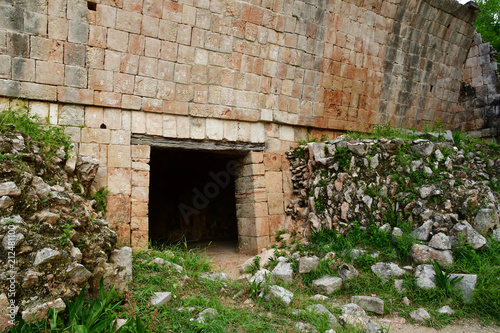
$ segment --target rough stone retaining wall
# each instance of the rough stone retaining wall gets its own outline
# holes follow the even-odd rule
[[[464,65],[475,31],[472,25],[475,10],[451,0],[371,0],[289,1],[182,0],[177,2],[160,0],[37,0],[2,2],[0,9],[0,97],[27,99],[34,112],[49,119],[50,124],[66,126],[80,153],[97,156],[101,162],[97,186],[108,186],[111,191],[108,218],[117,231],[121,242],[136,247],[145,246],[147,239],[147,214],[149,171],[149,147],[129,144],[132,134],[201,140],[265,143],[265,152],[251,153],[250,164],[238,178],[251,177],[241,189],[238,208],[240,245],[253,251],[272,241],[274,232],[286,226],[283,207],[289,203],[291,182],[286,159],[281,156],[295,141],[305,138],[308,127],[314,135],[327,134],[331,137],[341,130],[367,130],[371,125],[391,121],[397,125],[415,126],[425,121],[441,121],[448,127],[456,127],[460,109],[458,103]],[[245,223],[252,223],[252,228],[244,228]]]

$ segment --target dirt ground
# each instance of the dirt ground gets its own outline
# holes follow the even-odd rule
[[[385,316],[381,318],[376,318],[372,316],[373,319],[385,328],[389,328],[389,333],[479,333],[500,333],[500,327],[496,326],[491,326],[485,327],[476,322],[472,321],[463,322],[458,325],[448,326],[439,330],[432,328],[423,326],[419,326],[407,323],[405,318]],[[205,249],[206,253],[213,261],[216,270],[226,273],[230,279],[236,279],[240,274],[240,267],[248,259],[254,257],[250,255],[237,254],[237,246],[236,242],[214,242],[212,243],[198,244],[195,246]]]

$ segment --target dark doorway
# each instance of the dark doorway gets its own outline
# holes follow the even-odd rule
[[[239,155],[189,150],[168,150],[152,147],[150,159],[149,218],[149,238],[153,245],[164,243],[203,241],[237,240],[238,236],[236,214],[236,207],[234,181],[234,167],[238,164]]]

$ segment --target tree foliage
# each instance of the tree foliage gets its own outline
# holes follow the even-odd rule
[[[475,22],[475,26],[477,30],[481,35],[484,41],[489,42],[500,54],[500,0],[474,0],[480,6],[480,11],[477,18]],[[498,59],[500,62],[500,57]]]

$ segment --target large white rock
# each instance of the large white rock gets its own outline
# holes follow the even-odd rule
[[[397,265],[393,263],[387,263],[379,262],[371,266],[371,270],[384,282],[388,281],[391,277],[391,276],[395,276],[397,277],[401,276],[406,272]]]
[[[418,323],[422,323],[426,320],[430,319],[431,318],[429,314],[425,309],[421,308],[418,309],[410,313],[410,317]]]
[[[435,249],[442,250],[450,250],[451,248],[449,237],[443,233],[439,233],[435,235],[434,235],[429,242],[429,246]]]
[[[426,241],[429,239],[429,236],[432,229],[433,224],[433,220],[427,220],[418,228],[411,232],[411,235],[417,239],[417,240]]]
[[[55,312],[59,312],[67,308],[64,302],[60,297],[54,301],[52,301],[41,304],[28,308],[22,312],[22,318],[27,322],[31,322],[36,320],[40,320],[43,318],[45,318],[47,313],[50,308],[54,309]]]
[[[351,299],[351,303],[354,303],[360,306],[363,310],[372,312],[381,315],[383,315],[384,311],[384,301],[381,299],[376,297],[368,296],[353,296]]]
[[[271,277],[275,280],[280,279],[287,282],[291,282],[293,279],[293,272],[292,268],[291,263],[283,262],[279,262],[276,266],[271,273]]]
[[[298,262],[298,270],[299,274],[309,273],[311,271],[317,268],[319,264],[319,258],[315,256],[311,256],[313,257],[301,257]]]
[[[460,291],[461,294],[465,301],[468,302],[472,301],[473,295],[477,281],[477,275],[473,274],[451,274],[449,279],[452,279],[456,277],[463,277],[462,280],[455,285],[455,289]]]
[[[451,246],[454,248],[462,245],[460,241],[461,237],[465,238],[467,242],[471,244],[474,249],[478,249],[486,244],[486,239],[475,230],[466,220],[460,222],[455,224],[449,233]]]
[[[326,314],[330,323],[335,327],[339,326],[339,323],[337,319],[326,307],[321,304],[316,304],[306,307],[307,311],[320,315],[322,315]]]
[[[292,292],[282,287],[275,285],[270,285],[269,288],[270,295],[271,295],[276,299],[286,306],[288,306],[291,302],[294,296]]]
[[[425,245],[418,244],[414,244],[411,249],[411,254],[413,259],[415,263],[425,263],[430,262],[433,260],[437,260],[440,265],[446,267],[453,265],[453,258],[450,250],[437,250],[429,246]]]
[[[155,292],[153,297],[152,297],[150,301],[151,305],[156,306],[162,306],[166,304],[171,301],[172,296],[171,292]]]
[[[433,266],[428,264],[423,264],[416,267],[415,276],[417,277],[416,282],[417,286],[423,289],[431,289],[436,288],[435,277],[436,272]]]
[[[330,295],[335,291],[341,288],[342,284],[342,279],[338,277],[336,277],[324,276],[324,277],[312,281],[313,287],[318,291],[323,294]]]
[[[58,260],[60,257],[60,251],[49,248],[44,248],[38,251],[37,252],[33,265],[35,266],[44,265],[44,264]]]
[[[249,283],[265,283],[270,275],[271,273],[269,270],[265,269],[261,269],[255,273],[249,280]]]

